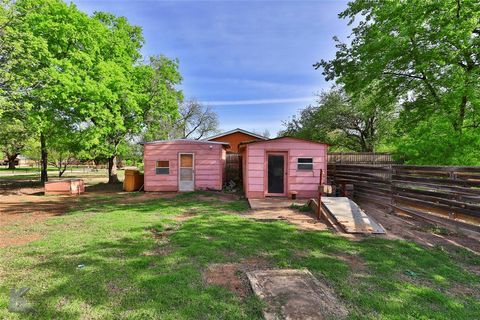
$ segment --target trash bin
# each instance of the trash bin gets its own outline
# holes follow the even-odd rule
[[[137,191],[143,186],[144,180],[144,175],[139,172],[138,170],[128,169],[126,170],[125,171],[125,176],[123,184],[123,190],[128,192]]]

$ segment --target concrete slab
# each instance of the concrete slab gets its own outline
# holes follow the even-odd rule
[[[355,202],[346,197],[322,197],[322,203],[323,207],[347,233],[385,234],[386,233],[385,229],[372,218],[365,213]]]
[[[254,292],[259,298],[265,302],[267,306],[263,311],[264,318],[268,320],[287,319],[285,320],[332,319],[342,319],[346,318],[348,314],[347,310],[336,297],[333,290],[318,280],[308,270],[276,269],[271,270],[261,270],[248,272],[247,276]]]
[[[299,205],[303,205],[307,203],[308,199],[301,199],[293,200],[286,198],[266,198],[262,199],[248,199],[249,204],[252,209],[262,209],[283,208],[287,208],[291,206],[293,204]]]

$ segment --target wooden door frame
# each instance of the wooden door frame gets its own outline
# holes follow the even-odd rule
[[[179,152],[178,155],[178,171],[177,176],[178,190],[179,192],[183,192],[194,191],[195,189],[195,181],[196,183],[195,174],[195,153],[191,152]],[[181,155],[192,155],[192,167],[193,189],[188,191],[180,190],[180,181],[181,161]]]
[[[287,196],[288,192],[288,165],[289,153],[288,151],[278,150],[265,150],[265,154],[264,175],[264,195],[267,197],[283,197]],[[284,156],[284,182],[283,180],[284,187],[283,185],[284,192],[282,193],[269,193],[268,190],[268,156],[270,155],[280,155]]]

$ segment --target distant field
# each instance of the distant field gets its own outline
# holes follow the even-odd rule
[[[40,180],[40,172],[20,169],[20,170],[13,172],[10,170],[0,170],[0,192],[13,192],[18,189],[27,187],[28,188],[33,187],[35,188],[42,187]],[[49,180],[80,178],[84,180],[87,185],[91,185],[107,183],[108,179],[107,169],[101,169],[94,171],[81,168],[72,168],[72,170],[67,170],[60,179],[58,176],[58,171],[49,168],[48,175]],[[124,171],[119,169],[118,174],[119,181],[123,181],[124,177]]]

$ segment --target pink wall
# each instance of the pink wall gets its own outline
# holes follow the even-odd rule
[[[76,195],[85,192],[85,185],[83,179],[65,179],[63,180],[56,180],[50,181],[45,183],[44,187],[45,191],[45,195],[57,195],[61,194]]]
[[[198,141],[192,141],[175,140],[171,141],[165,141],[148,143],[144,144],[144,187],[145,191],[178,191],[178,161],[179,153],[194,153],[195,189],[204,189],[208,188],[217,189],[221,189],[223,184],[224,174],[224,165],[225,151],[223,145],[208,142]],[[163,161],[169,161],[170,169],[168,175],[160,175],[155,172],[156,161]]]
[[[327,167],[327,145],[294,138],[287,137],[248,144],[243,149],[244,164],[243,162],[244,174],[244,189],[247,198],[264,198],[267,191],[267,152],[287,152],[287,169],[286,186],[287,196],[292,191],[297,191],[298,197],[305,198],[317,196],[317,191],[320,180],[320,169],[323,169],[323,183],[326,183]],[[313,170],[309,171],[297,170],[297,159],[300,157],[313,157]]]

